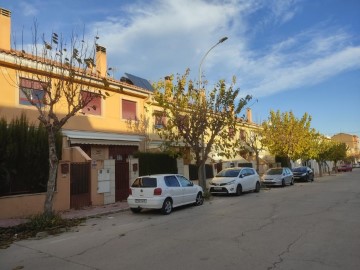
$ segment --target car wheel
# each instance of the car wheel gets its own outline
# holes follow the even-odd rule
[[[137,213],[141,212],[142,209],[140,208],[130,208],[130,209],[133,213]]]
[[[285,179],[282,179],[282,187],[285,187],[286,185]]]
[[[201,192],[199,192],[196,197],[196,201],[195,201],[194,205],[198,206],[202,205],[204,200],[203,196]]]
[[[258,193],[260,190],[260,183],[258,182],[256,182],[256,186],[255,187],[254,192]]]
[[[172,211],[172,201],[168,198],[166,199],[165,200],[162,207],[161,212],[165,215],[167,215],[171,213]]]
[[[238,185],[236,189],[236,195],[238,196],[242,195],[242,186],[240,185]]]
[[[294,179],[292,177],[290,184],[290,185],[294,185]]]

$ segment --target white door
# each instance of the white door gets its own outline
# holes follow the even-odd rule
[[[178,178],[182,187],[183,193],[183,204],[185,204],[190,203],[195,201],[197,193],[197,188],[195,187],[194,186],[192,182],[183,176],[181,175],[177,175]]]
[[[242,169],[241,173],[242,177],[241,181],[242,183],[242,187],[243,191],[249,191],[247,190],[251,189],[252,177],[250,171],[248,169],[244,168],[245,169]]]
[[[176,177],[175,175],[164,176],[164,181],[167,188],[167,191],[172,198],[173,200],[173,206],[181,205],[183,202],[183,189],[180,183]]]

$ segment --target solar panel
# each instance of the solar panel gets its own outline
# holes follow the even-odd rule
[[[130,81],[136,86],[146,89],[150,91],[154,91],[153,87],[152,86],[149,81],[140,77],[127,73],[125,73],[125,74]]]

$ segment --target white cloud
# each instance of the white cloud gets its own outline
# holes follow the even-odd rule
[[[252,94],[258,97],[270,95],[280,91],[297,88],[303,86],[313,85],[322,81],[330,77],[345,71],[360,68],[360,47],[348,47],[340,51],[321,58],[316,59],[309,63],[296,66],[283,68],[279,67],[269,72],[265,72],[263,79],[258,85],[251,89]]]
[[[165,0],[150,1],[121,6],[126,13],[110,17],[87,26],[100,36],[99,43],[107,48],[109,66],[116,67],[120,76],[127,72],[152,80],[158,80],[169,74],[183,73],[188,66],[192,71],[190,79],[197,79],[200,60],[208,49],[224,36],[228,36],[229,40],[212,51],[206,59],[202,69],[211,87],[218,79],[224,78],[229,82],[233,74],[237,76],[241,87],[259,97],[320,82],[343,71],[359,68],[359,47],[351,44],[352,36],[343,29],[334,27],[330,28],[325,22],[286,36],[282,41],[279,37],[261,45],[265,29],[288,23],[295,18],[301,7],[301,2],[280,0],[265,4],[264,1],[242,0],[217,1]],[[259,21],[254,20],[260,11],[263,15]],[[261,32],[258,28],[259,24],[263,27]]]
[[[106,46],[114,61],[126,72],[137,72],[140,76],[145,73],[156,79],[169,73],[183,72],[186,68],[198,65],[203,54],[217,41],[224,36],[231,35],[233,31],[241,32],[245,31],[246,23],[242,23],[242,18],[237,16],[251,7],[249,3],[243,5],[238,1],[215,1],[211,2],[205,1],[188,1],[156,1],[152,6],[143,6],[138,9],[134,6],[128,7],[125,11],[133,13],[128,13],[126,18],[109,18],[90,27],[99,33],[101,43]],[[207,59],[204,67],[217,59],[215,50],[211,58]]]

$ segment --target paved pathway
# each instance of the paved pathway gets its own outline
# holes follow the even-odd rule
[[[76,209],[71,209],[60,213],[63,218],[73,219],[74,218],[85,218],[92,217],[100,215],[104,215],[128,210],[129,208],[127,202],[116,202],[116,203],[100,206],[94,206],[86,207],[82,209],[74,210]],[[0,227],[9,227],[18,225],[27,222],[27,219],[0,219]]]

